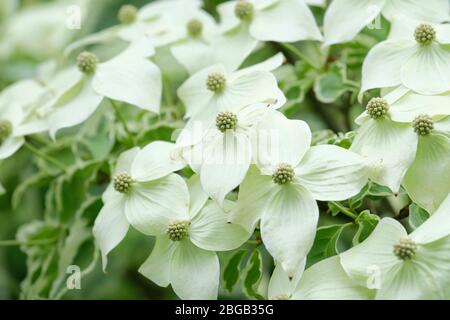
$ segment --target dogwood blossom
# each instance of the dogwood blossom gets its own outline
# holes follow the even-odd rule
[[[379,88],[394,87],[401,84],[418,93],[426,95],[442,94],[450,90],[450,51],[448,47],[450,40],[450,25],[421,22],[412,23],[407,20],[399,18],[393,22],[394,28],[402,30],[393,32],[393,37],[379,43],[372,48],[363,63],[361,93],[373,88]]]
[[[418,0],[395,0],[391,1],[381,0],[333,0],[327,10],[324,19],[324,36],[326,45],[330,45],[344,42],[352,40],[364,27],[372,22],[380,13],[390,21],[402,14],[411,19],[416,19],[438,23],[450,20],[450,6],[448,0],[438,0],[426,2]]]
[[[218,11],[221,17],[222,28],[227,31],[242,25],[248,26],[249,33],[257,40],[264,41],[294,42],[304,40],[322,40],[322,36],[318,28],[313,15],[308,7],[303,0],[236,0],[226,2],[218,6]],[[276,24],[271,22],[277,20]]]
[[[340,256],[342,267],[351,278],[363,285],[371,274],[368,270],[377,270],[379,285],[376,296],[377,299],[448,299],[449,270],[448,266],[449,262],[450,230],[448,221],[450,216],[450,195],[445,200],[437,211],[417,229],[408,235],[403,226],[397,221],[391,218],[385,218],[379,222],[376,228],[368,238],[360,244],[341,254]]]
[[[271,276],[268,288],[268,298],[273,300],[357,300],[370,299],[373,295],[373,291],[359,284],[351,279],[344,271],[342,267],[338,256],[334,256],[323,260],[315,264],[303,272],[297,272],[291,280],[288,275],[278,263]]]
[[[439,205],[450,191],[448,183],[450,146],[448,139],[449,125],[448,117],[450,111],[447,106],[450,102],[448,94],[436,96],[422,96],[401,87],[390,93],[383,98],[372,99],[368,104],[367,109],[356,121],[360,126],[350,150],[360,154],[371,161],[371,171],[370,178],[377,183],[387,186],[394,192],[398,192],[402,181],[409,194],[417,203],[430,212],[434,212]]]
[[[240,186],[237,208],[230,217],[231,221],[242,225],[248,230],[253,230],[259,219],[262,239],[266,248],[288,274],[292,277],[313,244],[319,215],[319,211],[316,201],[342,200],[347,199],[357,194],[367,182],[367,173],[364,159],[355,153],[332,145],[311,146],[311,133],[307,124],[300,120],[289,120],[280,113],[272,112],[258,126],[256,131],[270,137],[270,139],[260,138],[256,148],[257,156],[256,163],[260,170],[252,168]]]
[[[225,251],[234,249],[242,245],[250,236],[242,227],[227,222],[227,214],[217,204],[210,200],[201,188],[199,177],[194,175],[188,182],[189,192],[183,200],[190,204],[178,212],[174,210],[162,219],[151,214],[142,214],[139,223],[139,227],[144,233],[158,235],[153,252],[140,268],[139,272],[160,286],[166,287],[170,284],[177,295],[183,299],[217,299],[220,276],[220,269],[218,257],[214,251]],[[233,202],[227,201],[226,206],[228,210],[235,205]],[[151,227],[158,224],[158,230]]]
[[[138,225],[140,215],[150,215],[161,220],[148,227],[157,229],[164,225],[167,220],[175,214],[187,209],[189,204],[185,201],[188,193],[184,180],[180,176],[171,173],[181,169],[184,165],[171,160],[170,153],[174,144],[160,141],[151,143],[142,149],[136,147],[121,154],[112,174],[112,181],[102,197],[104,205],[95,221],[93,232],[102,254],[103,270],[107,264],[107,254],[121,242],[127,233],[130,223]]]

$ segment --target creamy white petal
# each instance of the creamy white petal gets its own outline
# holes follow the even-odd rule
[[[268,287],[268,297],[270,300],[279,298],[280,297],[291,297],[299,282],[303,274],[306,262],[306,257],[301,263],[294,277],[291,280],[288,275],[283,269],[279,263],[276,263],[275,268],[271,276]]]
[[[413,54],[418,50],[414,41],[406,40],[401,41],[384,41],[376,45],[370,50],[363,63],[362,75],[361,92],[362,93],[370,89],[377,88],[392,87],[401,84],[401,70],[406,61],[411,58]]]
[[[167,232],[167,228],[170,224],[181,221],[189,221],[188,209],[189,207],[189,193],[186,184],[182,178],[174,173],[161,179],[143,184],[134,184],[132,190],[126,199],[125,208],[125,213],[130,224],[142,233],[149,235],[160,235]]]
[[[224,2],[217,6],[217,10],[219,14],[220,18],[220,25],[222,30],[224,31],[228,31],[237,27],[241,24],[241,21],[236,17],[235,12],[235,7],[238,2],[237,0],[231,0],[233,1],[228,1]]]
[[[131,173],[133,163],[136,157],[140,150],[138,146],[128,150],[121,153],[117,160],[116,165],[114,170],[114,174],[121,173]]]
[[[296,167],[300,162],[309,148],[311,143],[311,132],[307,123],[301,120],[292,120],[287,118],[281,113],[276,111],[272,111],[261,121],[255,130],[256,135],[253,142],[254,149],[254,155],[255,161],[260,169],[266,174],[273,174],[278,165],[284,163]]]
[[[352,280],[345,272],[342,267],[338,255],[321,261],[313,265],[304,272],[299,284],[294,293],[291,299],[306,300],[365,300],[370,299],[373,295],[372,291]]]
[[[313,15],[308,7],[303,0],[282,0],[275,4],[255,13],[254,18],[250,26],[250,33],[257,39],[261,41],[295,42],[302,40],[322,40],[322,36],[317,25]]]
[[[361,285],[367,285],[373,276],[378,276],[383,277],[389,269],[396,265],[401,264],[401,260],[396,257],[393,252],[394,247],[400,239],[406,237],[407,234],[403,226],[395,220],[390,218],[385,218],[380,221],[375,229],[368,238],[358,245],[340,254],[341,265],[349,276]]]
[[[411,19],[415,19],[433,22],[442,22],[450,20],[450,6],[448,0],[436,0],[427,2],[422,0],[398,0],[396,1],[388,1],[387,0],[382,12],[387,19],[391,20],[399,15],[403,15]]]
[[[131,54],[121,54],[112,60],[99,64],[95,73],[92,85],[97,92],[111,99],[128,103],[152,112],[159,113],[160,104],[162,92],[162,83],[160,69],[150,61],[144,58],[137,57]]]
[[[247,136],[243,134],[228,131],[224,134],[219,132],[209,141],[206,144],[203,163],[200,170],[200,176],[203,187],[206,193],[221,205],[226,195],[241,183],[245,176],[249,167],[251,159],[251,147],[250,142]]]
[[[23,137],[10,137],[3,142],[0,147],[0,160],[5,159],[13,155],[16,151],[20,149],[23,144],[24,144],[25,140]]]
[[[134,160],[131,170],[131,175],[134,180],[140,182],[144,182],[158,179],[183,168],[185,164],[179,161],[172,160],[170,155],[175,146],[173,143],[162,141],[156,141],[149,144],[141,150],[139,152]]]
[[[299,185],[287,184],[278,189],[278,191],[269,198],[261,218],[261,231],[262,239],[266,248],[275,260],[279,262],[288,275],[293,276],[300,266],[302,261],[306,256],[312,246],[316,232],[317,223],[319,215],[317,204],[308,190]]]
[[[103,270],[105,271],[107,264],[107,254],[113,249],[122,241],[128,232],[129,224],[126,218],[124,209],[125,203],[125,198],[121,195],[117,195],[116,197],[108,199],[108,201],[104,204],[95,221],[93,229],[93,233],[97,243],[101,251]]]
[[[403,64],[401,71],[401,79],[403,84],[407,87],[421,94],[429,95],[440,94],[450,90],[450,48],[446,48],[436,43],[434,43],[429,46],[422,46],[416,45],[415,53]]]
[[[312,146],[308,151],[300,164],[295,168],[297,181],[311,192],[315,199],[323,201],[336,200],[338,201],[347,199],[359,193],[367,182],[368,176],[368,169],[364,160],[361,156],[353,152],[337,146],[329,145]]]
[[[193,219],[189,232],[190,238],[193,243],[200,248],[212,251],[226,251],[235,249],[239,247],[249,239],[251,234],[238,224],[233,224],[228,222],[228,213],[225,211],[232,211],[236,204],[228,200],[224,202],[225,210],[221,208],[213,201],[211,199]]]
[[[328,45],[350,41],[367,25],[371,22],[378,16],[386,2],[385,0],[333,0],[329,6],[325,14],[324,21],[324,32],[325,44]]]
[[[276,193],[277,187],[273,182],[271,176],[262,175],[256,166],[251,166],[246,177],[241,184],[239,188],[239,192],[237,204],[234,210],[231,211],[229,218],[231,222],[241,225],[249,232],[253,232],[254,229],[261,216],[272,193]]]
[[[266,71],[270,72],[275,70],[281,66],[285,61],[286,60],[285,56],[281,53],[277,53],[277,54],[261,62],[237,71],[235,72],[236,77],[249,73],[256,71]]]
[[[375,182],[388,187],[394,192],[398,192],[401,183],[407,170],[414,160],[416,154],[418,138],[409,124],[396,123],[388,119],[382,119],[374,120],[370,119],[358,129],[350,150],[359,154],[367,159],[370,171],[369,178]]]
[[[219,260],[216,253],[198,248],[187,239],[180,242],[173,254],[170,269],[170,276],[172,287],[175,292],[181,299],[190,300],[199,299],[204,300],[217,299],[220,276],[220,269]]]
[[[155,244],[153,248],[152,252],[145,262],[141,265],[138,271],[143,275],[161,287],[167,287],[170,283],[170,269],[172,256],[175,249],[178,244],[169,240],[168,236],[165,235],[156,237]]]
[[[428,136],[420,136],[419,141],[416,158],[407,172],[404,179],[403,184],[408,194],[413,201],[430,213],[434,212],[444,200],[450,192],[450,141],[447,137],[437,134],[432,134]]]
[[[204,191],[201,185],[200,177],[196,173],[188,179],[187,184],[189,192],[190,200],[189,215],[193,220],[199,212],[205,205],[208,199],[208,195]]]

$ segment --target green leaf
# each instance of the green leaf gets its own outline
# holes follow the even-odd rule
[[[339,253],[338,248],[338,241],[342,231],[353,223],[349,223],[345,224],[335,225],[319,227],[317,231],[313,246],[309,253],[307,257],[307,267],[308,267],[324,259],[335,255]]]
[[[257,288],[261,280],[262,276],[262,265],[263,267],[261,255],[258,249],[255,249],[247,263],[246,270],[245,270],[243,286],[244,292],[247,296],[256,298],[261,300],[265,298],[257,292]]]
[[[375,228],[380,220],[380,217],[374,214],[371,214],[369,210],[363,210],[355,220],[358,226],[358,229],[354,236],[352,241],[353,245],[356,245],[360,243],[366,239],[372,232]]]
[[[45,172],[38,172],[27,179],[20,184],[14,191],[12,198],[12,208],[17,209],[21,203],[24,195],[31,188],[45,185],[49,183],[53,177]]]
[[[377,184],[372,182],[368,195],[369,198],[374,199],[378,199],[386,197],[393,195],[393,193],[388,187]]]
[[[428,212],[414,203],[412,203],[409,207],[409,216],[408,220],[411,227],[415,229],[417,228],[426,221],[429,217],[430,216]]]
[[[224,282],[225,284],[225,288],[231,293],[235,284],[238,282],[240,275],[240,265],[243,257],[247,251],[245,250],[240,250],[233,254],[233,255],[228,262],[224,270],[223,277]]]
[[[335,63],[330,66],[328,71],[318,76],[314,84],[314,91],[318,100],[324,103],[331,103],[337,100],[337,99],[349,89],[345,83],[346,77],[345,65],[339,63]]]

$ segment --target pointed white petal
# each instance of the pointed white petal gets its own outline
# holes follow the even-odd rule
[[[350,41],[367,25],[375,19],[381,11],[385,3],[385,0],[333,0],[329,6],[325,14],[324,21],[324,30],[325,44],[328,45]]]
[[[213,137],[211,141],[208,141],[204,152],[204,163],[202,164],[200,174],[202,185],[206,193],[214,199],[221,205],[226,195],[241,183],[245,176],[249,167],[251,159],[251,146],[248,137],[242,134],[227,131],[225,134],[219,132]]]
[[[180,221],[189,221],[188,211],[189,203],[189,193],[186,184],[182,178],[174,173],[161,179],[143,184],[135,184],[129,195],[127,195],[125,206],[125,213],[130,224],[142,233],[149,235],[160,235],[167,232],[167,227],[171,224]]]
[[[291,280],[286,272],[282,268],[280,263],[276,263],[276,265],[269,282],[268,291],[268,297],[270,300],[279,298],[280,297],[291,297],[299,282],[302,277],[304,270],[306,262],[306,257],[301,263],[294,277]]]
[[[416,158],[409,169],[404,178],[403,185],[411,199],[420,206],[425,209],[430,213],[434,212],[444,200],[450,192],[450,142],[448,138],[439,134],[432,134],[428,136],[420,136],[419,141]]]
[[[160,103],[162,92],[162,83],[160,70],[155,64],[144,58],[137,57],[131,54],[121,54],[112,60],[99,64],[95,73],[92,85],[95,91],[111,99],[128,103],[152,112],[159,113]]]
[[[414,54],[403,64],[401,71],[401,79],[403,84],[409,88],[421,94],[431,95],[444,93],[450,89],[450,48],[446,48],[436,43],[434,43],[429,46],[422,46],[416,45],[418,48]]]
[[[128,150],[124,152],[118,157],[114,171],[114,174],[123,173],[131,173],[133,163],[136,157],[140,150],[139,146],[133,148]]]
[[[11,156],[18,150],[19,150],[24,143],[25,141],[23,137],[10,137],[3,142],[0,147],[0,160],[5,159]]]
[[[190,199],[189,216],[193,219],[205,205],[208,199],[208,195],[204,191],[201,185],[200,177],[196,173],[187,181],[187,185],[189,190]]]
[[[403,0],[401,1],[387,1],[383,9],[383,14],[387,19],[391,20],[396,17],[398,17],[399,13],[403,15],[409,19],[414,19],[432,22],[442,22],[450,20],[450,6],[448,1],[444,0],[440,0],[425,2],[422,0]]]
[[[107,254],[113,249],[123,240],[129,228],[129,224],[125,215],[124,208],[125,200],[123,196],[119,194],[116,197],[108,199],[108,202],[106,202],[98,215],[95,221],[93,229],[93,233],[102,255],[102,260],[103,270],[105,270],[107,265]]]
[[[278,189],[278,191],[270,197],[261,218],[261,233],[264,244],[269,252],[281,265],[288,275],[293,276],[300,266],[302,261],[306,256],[310,249],[314,241],[319,213],[317,205],[309,191],[299,185],[287,184]]]
[[[182,240],[173,253],[170,269],[170,275],[172,287],[176,294],[182,299],[189,300],[200,299],[204,300],[217,299],[218,289],[220,277],[220,268],[218,256],[213,252],[204,250],[197,247],[188,240]]]
[[[143,275],[161,287],[167,287],[170,283],[170,268],[172,256],[177,244],[169,240],[168,236],[164,235],[156,237],[155,244],[151,254],[147,259],[140,267],[138,271]]]
[[[387,186],[394,192],[398,192],[402,180],[408,168],[414,160],[416,154],[418,138],[409,124],[396,123],[387,119],[374,120],[370,119],[361,126],[358,130],[354,141],[351,146],[350,150],[355,152],[366,158],[370,167],[370,173],[369,178],[379,184]],[[391,151],[396,150],[396,152]]]
[[[359,155],[343,148],[331,145],[318,145],[310,148],[301,162],[296,169],[296,177],[301,185],[307,188],[312,194],[315,199],[323,201],[336,200],[338,201],[347,199],[359,193],[367,182],[368,176],[368,171],[365,160]]]

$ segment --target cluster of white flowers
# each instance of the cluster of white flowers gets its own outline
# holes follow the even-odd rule
[[[221,269],[216,252],[238,249],[256,233],[276,264],[266,296],[271,299],[357,299],[450,298],[450,46],[449,1],[334,0],[326,10],[322,35],[308,4],[325,6],[321,1],[285,0],[246,0],[228,1],[218,6],[219,24],[202,9],[200,0],[159,0],[138,9],[130,5],[122,6],[118,16],[121,24],[81,39],[65,49],[68,58],[81,51],[68,67],[60,68],[56,65],[36,79],[19,81],[0,94],[0,160],[10,157],[22,146],[27,135],[46,132],[55,140],[59,130],[84,123],[105,100],[116,108],[123,102],[153,113],[159,113],[164,81],[158,63],[152,58],[157,50],[165,48],[190,76],[177,89],[177,95],[184,105],[186,124],[174,143],[158,141],[123,152],[117,160],[110,185],[103,195],[104,205],[95,222],[93,232],[101,251],[105,270],[108,254],[125,238],[130,225],[144,234],[157,237],[154,250],[138,271],[159,286],[170,286],[181,299],[217,299]],[[368,90],[382,88],[380,97],[372,98],[356,121],[360,126],[349,150],[333,145],[312,145],[312,134],[307,122],[287,118],[280,110],[287,101],[273,72],[286,61],[281,52],[255,65],[240,68],[245,59],[263,42],[296,42],[306,40],[323,42],[323,48],[350,40],[380,13],[392,23],[389,37],[372,48],[364,61],[360,100]],[[318,201],[344,201],[359,194],[369,179],[398,193],[402,186],[412,200],[431,214],[429,219],[409,235],[400,223],[385,217],[365,241],[338,255],[319,262],[305,270],[306,258],[314,243],[319,217]],[[82,49],[93,44],[103,46],[115,41],[125,43],[114,56],[105,57]],[[380,284],[375,288],[367,285],[371,265],[379,268]],[[187,166],[195,173],[188,180],[176,173]],[[239,186],[237,200],[229,196]]]

